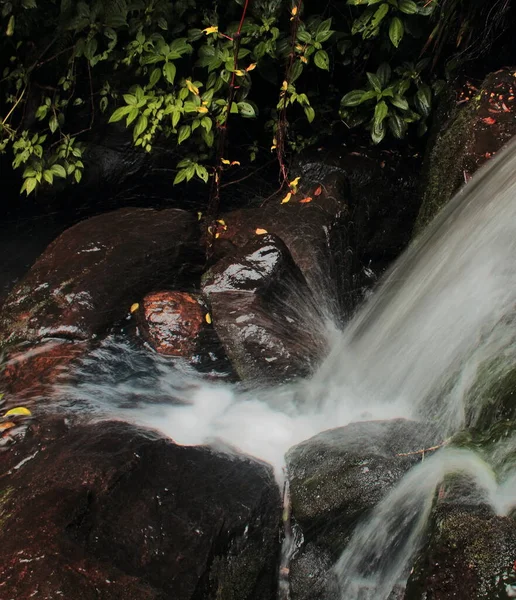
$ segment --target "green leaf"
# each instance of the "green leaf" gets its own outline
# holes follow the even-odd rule
[[[49,127],[51,132],[53,133],[57,130],[58,126],[58,121],[56,116],[54,115],[50,118],[49,123]]]
[[[376,126],[380,125],[386,117],[388,113],[388,107],[386,103],[382,100],[375,106],[374,121]]]
[[[290,83],[294,83],[299,77],[302,73],[303,69],[303,63],[298,59],[293,62],[292,67],[290,71]]]
[[[315,110],[310,106],[305,106],[304,109],[305,114],[309,123],[312,123],[315,117]]]
[[[195,170],[198,177],[206,183],[208,182],[209,175],[207,170],[204,166],[197,164],[195,166]]]
[[[381,92],[382,88],[381,82],[378,76],[372,73],[367,72],[366,74],[369,81],[371,85],[375,92]]]
[[[254,108],[250,103],[242,101],[237,103],[239,115],[240,114],[246,118],[252,118],[256,117],[256,113]]]
[[[388,63],[384,62],[378,68],[376,74],[380,82],[382,90],[390,80],[391,76],[391,68]]]
[[[172,126],[174,129],[177,125],[180,119],[181,115],[181,113],[179,109],[175,109],[172,113],[171,122],[172,120]]]
[[[344,96],[341,101],[341,106],[356,106],[362,104],[366,100],[365,96],[367,92],[363,90],[353,90]]]
[[[124,101],[129,105],[136,105],[138,101],[135,95],[131,94],[124,94],[123,97]]]
[[[147,129],[148,121],[147,117],[144,115],[140,115],[140,116],[137,121],[135,127],[133,131],[133,139],[135,140]]]
[[[175,64],[171,62],[167,62],[163,67],[163,73],[165,77],[170,84],[173,84],[174,82],[175,77],[176,73],[176,68]]]
[[[394,97],[390,99],[391,104],[402,110],[407,110],[410,108],[406,99],[400,96],[394,96]]]
[[[378,124],[373,124],[373,126],[371,130],[371,137],[374,144],[377,144],[381,142],[385,136],[386,130],[383,122]]]
[[[36,188],[37,182],[36,178],[29,178],[27,179],[26,179],[22,187],[22,191],[25,189],[27,196]]]
[[[394,45],[397,49],[402,39],[404,34],[404,27],[403,23],[400,18],[394,17],[391,21],[389,29],[389,37],[393,45]]]
[[[175,179],[174,178],[173,185],[180,183],[186,179],[187,172],[188,171],[184,168],[177,172]]]
[[[162,17],[161,16],[158,20],[158,26],[163,30],[168,30],[168,25],[166,20]]]
[[[407,14],[414,14],[418,12],[418,7],[416,3],[412,0],[399,0],[399,10]]]
[[[149,80],[149,83],[150,87],[154,87],[161,77],[161,69],[157,68],[155,68],[151,73]]]
[[[188,138],[190,137],[191,133],[191,127],[188,125],[184,125],[179,129],[178,138],[178,145],[180,144]]]
[[[407,126],[405,122],[401,119],[399,115],[394,114],[389,117],[388,122],[388,126],[394,136],[399,139],[403,138],[406,132]]]
[[[58,177],[65,178],[66,178],[66,172],[65,168],[61,165],[57,164],[54,164],[50,169],[51,172]]]
[[[74,177],[77,183],[78,183],[81,181],[82,177],[82,171],[78,169],[76,169],[74,173]]]
[[[139,113],[139,112],[138,108],[134,107],[129,107],[130,111],[129,109],[128,115],[126,121],[126,126],[128,126],[138,117]]]
[[[45,170],[43,173],[43,177],[45,181],[51,185],[53,184],[53,173],[49,170]]]
[[[314,62],[317,67],[323,70],[329,70],[329,58],[327,52],[323,50],[318,50],[315,55],[314,58]]]
[[[212,127],[212,121],[210,117],[206,117],[206,116],[201,119],[201,125],[208,133],[211,131]]]
[[[370,27],[375,28],[379,26],[381,22],[389,12],[390,7],[387,3],[383,3],[376,11],[373,16]]]

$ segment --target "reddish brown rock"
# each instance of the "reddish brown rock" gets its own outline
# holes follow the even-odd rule
[[[0,456],[1,487],[0,493],[0,597],[4,600],[54,600],[58,598],[96,600],[269,600],[275,597],[279,548],[280,499],[271,468],[260,461],[244,456],[218,453],[207,447],[182,447],[155,433],[120,422],[102,422],[88,425],[75,424],[67,430],[55,422],[44,428]]]
[[[150,293],[144,298],[139,309],[139,330],[144,339],[159,353],[164,355],[190,358],[198,348],[200,334],[204,324],[206,311],[194,296],[186,292],[170,291],[163,291]]]
[[[32,343],[51,338],[71,340],[88,340],[98,335],[127,313],[134,300],[157,285],[174,281],[197,248],[197,224],[194,217],[182,210],[170,209],[160,211],[138,208],[126,208],[88,219],[68,229],[51,244],[22,281],[17,284],[5,301],[0,318],[0,341],[10,346],[26,342]]]
[[[87,350],[86,342],[78,343],[60,341],[56,340],[37,345],[29,349],[16,352],[9,354],[0,376],[0,390],[5,393],[8,401],[12,395],[18,399],[23,396],[30,397],[36,397],[44,394],[45,390],[54,383],[63,370],[70,362],[79,357]]]

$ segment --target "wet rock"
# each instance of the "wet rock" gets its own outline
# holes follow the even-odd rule
[[[48,600],[59,597],[80,598],[187,600],[269,600],[273,597],[277,578],[278,534],[280,499],[271,469],[259,461],[240,455],[221,454],[207,447],[182,447],[151,432],[118,421],[76,426],[60,434],[52,427],[48,438],[41,432],[8,453],[1,454],[3,482],[0,498],[0,575],[2,598],[24,600],[36,595]]]
[[[300,529],[303,542],[293,561],[291,573],[292,600],[308,600],[312,598],[333,598],[333,581],[328,572],[315,583],[313,572],[325,569],[324,565],[334,564],[342,552],[357,522],[369,511],[392,489],[408,470],[421,461],[422,450],[433,447],[442,441],[433,429],[426,424],[399,420],[361,422],[321,433],[291,449],[286,456],[290,488],[293,518]]]
[[[205,322],[206,309],[202,307],[197,298],[187,292],[167,291],[150,293],[144,298],[138,311],[139,331],[143,338],[159,353],[163,355],[190,358],[198,348],[200,334]]]
[[[49,338],[59,338],[69,340],[87,340],[101,333],[116,320],[123,317],[136,297],[156,285],[177,278],[186,261],[191,260],[196,247],[196,224],[193,216],[183,211],[172,209],[161,211],[147,209],[127,208],[88,219],[68,229],[49,246],[22,281],[17,284],[5,301],[0,318],[0,341],[10,346],[26,342],[34,343]]]
[[[317,317],[311,294],[305,279],[293,261],[286,247],[276,236],[268,235],[258,235],[240,250],[221,259],[203,276],[202,289],[209,306],[215,329],[237,374],[241,379],[265,382],[281,381],[311,372],[324,347],[322,336],[323,325],[314,321]]]
[[[434,511],[428,537],[416,562],[407,586],[405,600],[447,600],[451,598],[459,600],[500,600],[516,596],[516,522],[510,517],[497,516],[486,506],[482,507],[452,503],[440,503]]]
[[[343,219],[347,209],[346,180],[340,174],[324,173],[322,177],[301,181],[298,193],[293,195],[288,202],[282,204],[281,201],[285,194],[277,195],[261,207],[243,209],[224,214],[220,219],[214,249],[216,256],[221,257],[243,247],[258,236],[268,233],[277,236],[285,245],[312,291],[320,303],[327,302],[338,294],[336,282],[344,268],[343,259],[347,245]]]
[[[433,218],[437,213],[488,159],[498,152],[516,133],[516,104],[515,100],[516,82],[513,69],[506,68],[489,75],[482,84],[479,90],[470,89],[464,94],[469,100],[465,105],[463,99],[458,107],[455,101],[450,104],[447,124],[438,123],[440,131],[425,158],[422,183],[422,203],[414,231],[418,234]]]
[[[46,390],[55,383],[65,368],[73,361],[79,358],[87,349],[87,342],[70,342],[55,340],[37,345],[33,348],[9,353],[4,365],[0,374],[0,388],[7,397],[15,396],[18,400],[26,398],[33,398],[44,395]]]

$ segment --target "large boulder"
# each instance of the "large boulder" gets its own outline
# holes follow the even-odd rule
[[[414,231],[418,234],[433,218],[437,213],[487,160],[499,151],[516,133],[516,105],[515,101],[516,81],[514,68],[505,68],[489,75],[482,84],[479,90],[469,87],[461,90],[451,102],[447,102],[447,109],[442,111],[438,125],[439,131],[425,158],[422,182],[422,203]],[[448,112],[447,122],[443,125],[446,113]]]
[[[24,600],[35,596],[49,600],[59,597],[92,599],[227,600],[271,600],[275,592],[279,546],[280,497],[271,468],[263,463],[242,455],[220,453],[207,447],[182,447],[150,431],[119,422],[102,422],[88,425],[40,427],[33,436],[0,456],[3,476],[0,497],[0,577],[2,598]]]
[[[291,449],[286,456],[293,517],[302,534],[302,544],[292,559],[290,585],[293,600],[311,600],[333,598],[333,584],[330,573],[330,568],[340,556],[350,538],[355,526],[397,483],[401,478],[429,452],[442,441],[434,429],[426,424],[397,419],[389,421],[375,421],[354,423],[341,428],[323,432]]]
[[[407,585],[405,600],[447,600],[451,598],[458,600],[503,600],[516,597],[516,522],[511,517],[495,515],[489,507],[446,502],[438,504],[433,513],[429,533],[423,548],[416,561]]]
[[[265,382],[283,381],[295,376],[306,375],[312,371],[324,348],[323,325],[314,328],[314,314],[310,308],[313,304],[313,298],[304,277],[293,261],[285,245],[276,237],[269,234],[255,235],[253,239],[241,249],[220,259],[202,278],[202,291],[207,300],[215,329],[237,374],[241,379]]]
[[[51,243],[26,276],[11,292],[3,305],[0,317],[0,341],[10,346],[26,342],[34,343],[51,337],[71,340],[87,340],[102,333],[107,327],[127,313],[134,298],[158,284],[177,278],[197,247],[197,227],[193,216],[181,210],[171,209],[161,211],[137,208],[127,208],[90,218],[68,229]]]

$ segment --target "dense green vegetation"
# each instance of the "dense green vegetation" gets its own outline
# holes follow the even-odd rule
[[[389,135],[402,139],[410,129],[423,136],[429,114],[451,63],[439,60],[444,47],[451,42],[453,47],[470,47],[471,36],[479,33],[474,24],[484,19],[480,0],[331,0],[326,3],[308,3],[301,0],[228,0],[220,3],[203,0],[95,0],[76,2],[69,0],[0,0],[1,21],[0,152],[10,154],[14,168],[23,170],[23,192],[29,194],[39,186],[52,184],[57,177],[79,183],[84,169],[83,142],[98,123],[118,123],[132,130],[134,144],[150,153],[157,140],[184,147],[174,184],[197,177],[218,187],[223,170],[243,162],[255,160],[258,152],[276,153],[286,182],[285,154],[302,149],[341,128],[365,127],[375,145]],[[256,137],[242,156],[228,155],[228,135],[240,119],[255,120]]]

